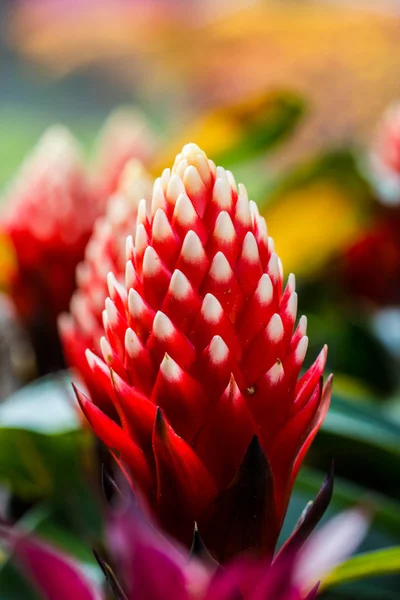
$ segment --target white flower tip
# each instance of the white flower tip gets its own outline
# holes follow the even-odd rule
[[[107,363],[111,363],[113,358],[113,353],[110,345],[107,339],[103,336],[102,336],[100,340],[100,348],[105,362]]]
[[[226,211],[222,211],[218,216],[216,220],[214,231],[214,236],[222,242],[230,242],[234,240],[235,234],[235,230],[233,224],[229,215]]]
[[[126,239],[125,248],[126,261],[131,260],[134,255],[134,244],[132,235],[128,235]]]
[[[295,351],[295,362],[298,364],[302,364],[305,358],[307,352],[309,340],[308,336],[303,336],[300,340]]]
[[[160,271],[160,259],[155,251],[152,246],[147,246],[144,254],[143,261],[143,268],[142,266],[143,274],[148,277],[152,277]]]
[[[185,170],[183,178],[183,181],[186,189],[189,193],[194,194],[201,192],[204,187],[204,185],[198,170],[192,163]]]
[[[167,240],[171,232],[171,228],[167,216],[162,208],[158,208],[155,214],[152,226],[152,233],[153,237],[156,241],[161,242]]]
[[[303,336],[306,334],[307,330],[307,316],[303,315],[302,315],[300,319],[299,318],[298,328],[300,332]]]
[[[230,210],[232,203],[232,191],[227,179],[225,175],[225,179],[218,177],[216,180],[213,191],[213,199],[216,205],[222,210]]]
[[[217,323],[220,319],[223,313],[222,307],[218,300],[212,294],[208,293],[205,297],[202,304],[201,312],[205,320],[210,323]]]
[[[130,314],[134,318],[138,318],[141,314],[143,310],[143,301],[141,297],[137,291],[133,288],[131,288],[128,295],[128,306]]]
[[[268,372],[267,374],[268,382],[272,385],[276,385],[283,379],[284,375],[284,370],[281,361],[278,359]]]
[[[202,244],[200,239],[196,233],[191,229],[186,235],[183,243],[181,252],[182,256],[187,262],[194,263],[198,262],[203,256],[204,252]]]
[[[268,338],[271,342],[277,343],[283,338],[284,334],[284,330],[282,320],[279,314],[275,313],[271,318],[267,326],[266,330]]]
[[[197,215],[192,203],[186,193],[181,193],[177,199],[174,210],[174,216],[178,222],[185,226],[189,226],[195,222]]]
[[[287,284],[291,292],[295,292],[296,288],[296,279],[294,274],[292,273],[290,273],[288,277],[288,279]]]
[[[209,272],[212,278],[216,281],[220,283],[225,283],[230,279],[232,272],[230,265],[224,254],[220,250],[214,257]]]
[[[298,296],[296,292],[292,292],[289,299],[287,307],[288,312],[290,316],[294,321],[296,318],[298,303]]]
[[[252,232],[248,231],[244,239],[242,251],[242,257],[251,263],[257,263],[259,260],[259,255],[257,242]]]
[[[215,365],[219,365],[226,361],[229,354],[229,350],[226,344],[222,338],[218,334],[212,338],[210,343],[209,350],[211,362]]]
[[[97,358],[96,356],[91,350],[87,349],[85,351],[85,355],[89,368],[93,370],[96,364],[96,360]]]
[[[147,233],[145,227],[142,222],[137,225],[135,239],[135,245],[136,251],[141,253],[144,252],[144,251],[148,244],[148,238]]]
[[[185,188],[182,180],[180,176],[175,172],[171,177],[168,183],[167,188],[166,195],[168,200],[174,205],[180,194],[185,193]]]
[[[179,381],[180,377],[180,369],[176,362],[166,353],[160,365],[160,371],[166,380],[173,382]]]
[[[184,300],[189,295],[190,291],[190,284],[188,280],[184,274],[180,270],[176,269],[173,273],[171,279],[169,289],[170,287],[170,292],[173,297],[178,300]]]
[[[139,340],[135,332],[131,328],[127,328],[125,334],[125,338],[124,342],[125,348],[128,354],[131,358],[135,358],[139,355],[142,348]]]
[[[117,324],[118,322],[118,312],[116,307],[114,303],[111,299],[112,298],[107,297],[105,302],[105,306],[107,318],[110,325],[113,326]]]
[[[268,265],[268,271],[270,276],[274,281],[278,280],[278,279],[280,275],[279,260],[277,254],[273,252],[270,258]]]
[[[268,274],[264,273],[260,279],[256,290],[256,294],[259,301],[262,305],[268,305],[272,301],[273,297],[273,286],[270,278]]]
[[[155,337],[161,341],[164,341],[171,337],[174,331],[174,327],[172,323],[168,317],[162,312],[158,311],[155,316],[153,323],[153,333]]]

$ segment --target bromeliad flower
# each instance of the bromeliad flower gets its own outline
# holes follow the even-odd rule
[[[151,181],[143,166],[137,160],[133,160],[126,165],[120,180],[119,189],[109,198],[106,214],[98,219],[85,251],[85,260],[78,265],[76,276],[78,288],[73,295],[70,306],[70,314],[64,313],[59,320],[59,327],[65,355],[69,364],[77,368],[92,395],[107,413],[115,414],[115,410],[109,397],[91,376],[91,371],[86,362],[85,351],[88,347],[96,353],[100,352],[100,340],[102,333],[102,314],[107,296],[107,275],[111,270],[119,283],[123,283],[125,268],[125,241],[128,234],[135,230],[138,204],[142,198],[151,198]]]
[[[210,556],[196,528],[190,555],[186,550],[168,539],[149,522],[126,497],[108,514],[106,559],[103,551],[95,555],[116,600],[166,600],[172,597],[181,600],[230,600],[238,598],[245,600],[313,600],[317,595],[320,581],[357,548],[365,535],[368,524],[368,516],[363,509],[349,510],[336,516],[314,533],[303,546],[296,537],[304,526],[310,527],[309,514],[317,504],[320,517],[330,496],[332,479],[328,478],[304,519],[277,558],[272,562],[266,557],[240,557],[221,568]],[[109,596],[86,578],[76,561],[55,548],[21,531],[2,528],[0,536],[9,542],[18,566],[24,576],[33,583],[43,598],[50,600],[98,600]]]
[[[255,203],[249,200],[244,186],[237,186],[231,173],[213,164],[195,144],[188,144],[178,156],[171,172],[168,168],[154,184],[150,216],[144,200],[139,205],[135,239],[128,237],[124,286],[112,276],[108,277],[109,292],[103,317],[105,334],[100,343],[103,359],[88,349],[87,358],[92,378],[108,395],[119,414],[119,422],[112,421],[99,407],[101,401],[77,392],[82,409],[98,437],[118,455],[138,491],[145,497],[165,529],[189,545],[194,521],[198,522],[207,546],[221,560],[249,547],[272,553],[281,527],[296,474],[328,408],[331,390],[331,377],[324,386],[322,376],[326,359],[326,348],[299,380],[308,342],[305,316],[295,328],[297,305],[294,276],[290,274],[284,290],[282,266]]]
[[[78,144],[69,132],[58,126],[50,129],[45,133],[31,155],[26,160],[17,178],[6,196],[2,222],[2,232],[8,235],[12,242],[18,262],[18,268],[12,284],[12,294],[21,315],[28,320],[37,317],[38,313],[46,313],[48,319],[54,319],[59,312],[66,309],[75,284],[75,268],[82,256],[94,222],[101,209],[90,191]],[[79,206],[80,219],[76,219],[76,211]]]

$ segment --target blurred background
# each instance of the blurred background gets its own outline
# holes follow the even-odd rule
[[[332,512],[367,498],[375,507],[375,518],[364,548],[378,548],[400,543],[400,3],[395,0],[220,0],[0,0],[0,181],[3,221],[0,239],[0,398],[0,475],[5,513],[21,518],[94,569],[86,543],[101,531],[101,516],[96,493],[88,493],[89,482],[98,481],[90,437],[74,411],[55,323],[59,313],[67,309],[75,284],[74,274],[92,230],[95,216],[103,214],[106,197],[113,192],[124,163],[132,156],[140,158],[151,176],[157,176],[186,142],[197,142],[214,161],[234,171],[264,215],[287,274],[296,273],[301,314],[309,316],[309,365],[325,342],[329,345],[328,368],[336,374],[332,408],[299,477],[285,535],[317,488],[333,456],[338,477]],[[56,123],[67,128],[75,138],[92,181],[102,171],[104,178],[95,182],[99,200],[76,251],[58,241],[57,252],[69,255],[65,270],[44,274],[43,236],[32,233],[36,219],[51,224],[51,207],[42,215],[36,205],[47,205],[25,160],[46,130]],[[387,579],[338,588],[336,598],[396,598],[398,580]],[[0,580],[9,598],[19,597],[21,581],[7,560],[0,571]],[[63,227],[75,228],[88,217],[84,202],[74,203]],[[131,126],[133,117],[136,129],[132,144],[122,132]],[[24,221],[23,242],[15,233]],[[63,281],[67,268],[72,269],[71,282]]]

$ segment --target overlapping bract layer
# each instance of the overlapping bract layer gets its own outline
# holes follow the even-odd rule
[[[255,203],[248,200],[244,186],[237,186],[231,173],[213,164],[197,146],[189,143],[178,156],[171,172],[168,168],[154,184],[150,216],[143,201],[139,206],[135,239],[127,238],[125,285],[109,277],[109,294],[103,316],[105,335],[101,340],[102,358],[88,350],[87,357],[93,378],[106,392],[118,411],[120,423],[112,421],[96,405],[95,395],[92,402],[78,392],[79,401],[96,434],[119,455],[138,489],[147,499],[166,529],[188,544],[195,519],[199,522],[209,548],[223,558],[254,542],[237,531],[234,548],[227,549],[225,540],[215,535],[223,516],[230,512],[234,521],[239,496],[247,485],[246,471],[259,454],[252,441],[256,435],[265,457],[259,460],[264,482],[252,478],[250,485],[265,509],[258,528],[263,531],[253,545],[272,552],[281,527],[292,485],[304,456],[327,411],[330,395],[330,381],[323,387],[322,375],[326,358],[325,348],[310,369],[298,380],[307,349],[306,320],[303,316],[295,328],[297,301],[293,274],[284,288],[282,266]],[[240,521],[236,526],[243,529],[248,525]]]
[[[100,353],[100,339],[102,335],[102,314],[105,301],[108,295],[107,275],[111,286],[115,278],[120,283],[124,282],[125,264],[125,241],[128,234],[135,230],[139,200],[143,198],[151,199],[151,181],[142,164],[132,159],[125,167],[117,190],[108,201],[106,213],[96,221],[93,233],[86,247],[84,261],[78,265],[76,275],[78,289],[71,298],[69,314],[65,313],[60,317],[59,326],[64,352],[69,364],[77,368],[92,394],[108,413],[115,414],[111,400],[93,380],[86,361],[85,352],[87,348]]]

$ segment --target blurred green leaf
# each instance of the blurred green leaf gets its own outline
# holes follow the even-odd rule
[[[370,577],[380,576],[398,573],[400,572],[400,545],[392,548],[388,548],[358,555],[351,558],[336,568],[322,583],[322,589],[330,588],[336,585]]]

